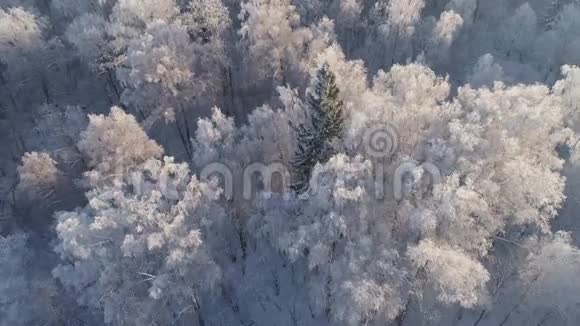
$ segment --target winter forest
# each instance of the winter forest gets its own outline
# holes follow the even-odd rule
[[[580,324],[580,66],[580,0],[0,0],[0,325],[63,326],[105,325],[167,326],[574,326]]]

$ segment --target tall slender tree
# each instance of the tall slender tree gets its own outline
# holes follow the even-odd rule
[[[308,114],[307,122],[297,127],[298,143],[294,159],[292,163],[296,177],[296,182],[292,187],[298,192],[302,192],[307,189],[313,167],[319,162],[325,163],[333,153],[332,142],[335,138],[340,136],[344,126],[345,115],[343,102],[339,98],[339,90],[335,82],[335,75],[331,72],[328,64],[324,63],[318,69],[313,79],[307,92],[307,98]]]

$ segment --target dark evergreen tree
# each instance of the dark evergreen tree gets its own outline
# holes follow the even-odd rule
[[[343,103],[339,98],[339,90],[335,82],[335,76],[330,70],[328,64],[324,63],[318,70],[315,77],[311,81],[309,89],[307,91],[307,103],[308,107],[306,123],[301,125],[297,128],[298,138],[298,146],[293,163],[292,161],[296,181],[292,188],[298,192],[302,192],[307,189],[313,167],[319,162],[326,162],[333,155],[332,140],[339,137],[344,127],[345,116]]]

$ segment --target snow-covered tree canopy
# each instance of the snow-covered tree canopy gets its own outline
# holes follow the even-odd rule
[[[445,325],[470,326],[578,325],[580,321],[580,288],[575,280],[580,270],[580,145],[580,1],[573,0],[29,0],[0,0],[0,326],[8,325],[377,326]]]

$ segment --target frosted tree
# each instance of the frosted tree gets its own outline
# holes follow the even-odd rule
[[[291,89],[287,87],[279,87],[277,90],[279,95],[278,98],[281,103],[281,108],[273,108],[266,106],[255,109],[248,117],[248,125],[241,128],[243,134],[241,141],[242,145],[239,149],[240,152],[251,153],[251,160],[270,162],[280,162],[287,164],[291,161],[294,156],[297,145],[297,138],[295,126],[300,125],[306,121],[307,104],[302,99],[297,89]],[[258,147],[266,150],[256,151]]]
[[[16,233],[5,236],[0,236],[0,276],[0,288],[3,294],[0,300],[0,312],[3,324],[17,325],[44,324],[54,325],[65,322],[66,318],[65,308],[58,305],[68,303],[67,299],[59,291],[49,272],[39,268],[47,253],[32,247],[30,238],[26,234]]]
[[[0,43],[1,49],[6,56],[10,55],[17,56],[20,51],[33,50],[38,47],[42,39],[43,21],[30,12],[27,11],[20,7],[14,7],[7,10],[0,11],[0,27],[1,25]]]
[[[72,44],[76,50],[81,60],[85,62],[92,71],[99,73],[103,73],[108,87],[109,96],[112,97],[112,102],[117,101],[121,93],[120,87],[116,79],[114,71],[118,63],[116,52],[111,42],[110,27],[107,17],[92,12],[88,12],[76,17],[68,26],[65,33],[66,40]]]
[[[55,160],[50,157],[47,153],[41,153],[34,152],[25,154],[22,159],[22,165],[18,166],[19,182],[19,188],[33,198],[40,199],[44,199],[54,193],[55,189],[58,185],[59,179],[61,173],[58,168]]]
[[[64,174],[59,168],[56,161],[47,153],[30,152],[23,155],[21,165],[17,166],[18,180],[13,197],[15,212],[14,221],[16,226],[28,231],[32,231],[45,232],[50,230],[50,225],[52,221],[51,216],[53,212],[66,207],[69,200],[74,204],[76,197],[70,195],[71,184],[67,184],[67,179]],[[68,199],[63,202],[62,198]]]
[[[561,12],[560,17],[552,30],[542,34],[535,44],[534,52],[534,56],[538,62],[545,62],[541,66],[544,68],[541,72],[545,74],[545,81],[550,82],[555,82],[558,76],[560,66],[567,64],[580,64],[580,59],[577,54],[580,46],[579,35],[579,30],[580,22],[577,18],[580,14],[580,3],[573,3],[564,6]]]
[[[61,168],[68,173],[72,170],[82,168],[82,158],[76,146],[81,132],[86,128],[88,121],[86,114],[83,108],[79,106],[61,106],[54,104],[49,105],[45,104],[38,108],[34,119],[35,125],[26,136],[25,141],[26,147],[35,150],[42,150],[48,153],[61,164]]]
[[[475,15],[478,8],[478,4],[477,0],[450,0],[446,5],[445,9],[451,10],[457,13],[461,16],[463,20],[466,25],[470,25],[474,23]]]
[[[122,92],[116,80],[115,73],[116,68],[125,66],[129,47],[132,42],[138,40],[151,24],[162,22],[171,23],[179,13],[177,5],[173,0],[161,1],[131,0],[121,0],[109,3],[105,1],[94,4],[94,8],[77,16],[68,27],[65,36],[76,48],[81,57],[94,69],[105,74],[109,90],[114,96],[113,103],[117,101]]]
[[[327,14],[334,19],[335,23],[337,36],[340,38],[340,42],[348,56],[354,54],[357,49],[364,45],[364,37],[360,37],[365,34],[365,30],[366,26],[365,21],[365,16],[363,12],[365,9],[365,5],[364,1],[354,0],[340,0],[331,2],[331,5],[326,10]]]
[[[316,63],[317,57],[321,55],[325,51],[329,48],[333,46],[333,44],[337,44],[337,36],[335,30],[336,25],[334,21],[327,18],[328,17],[323,17],[317,24],[310,27],[312,34],[312,38],[308,44],[308,52],[307,56],[303,61],[302,66],[310,67]]]
[[[431,33],[430,42],[427,49],[427,53],[430,58],[433,58],[435,64],[446,60],[449,56],[449,49],[464,23],[463,18],[458,14],[451,10],[452,11],[444,11],[437,22]]]
[[[566,65],[561,68],[561,73],[563,77],[560,81],[556,82],[553,88],[555,93],[560,99],[563,106],[563,109],[568,120],[567,126],[576,132],[578,132],[580,126],[578,120],[580,117],[577,113],[578,111],[578,101],[580,98],[580,92],[577,90],[580,82],[580,67]]]
[[[569,282],[570,278],[577,273],[580,266],[580,250],[573,244],[569,233],[559,232],[535,243],[531,240],[528,244],[534,248],[528,255],[526,263],[522,265],[519,275],[523,281],[521,303],[523,310],[539,319],[549,323],[556,323],[562,325],[572,325],[578,317],[578,312],[575,307],[578,303],[576,295],[579,290],[574,282]],[[506,318],[512,317],[508,315]]]
[[[129,169],[142,163],[151,158],[159,158],[164,151],[155,141],[150,139],[137,122],[134,116],[126,113],[118,107],[112,107],[109,116],[97,115],[89,115],[89,123],[87,127],[81,134],[77,146],[86,159],[87,167],[94,170],[89,172],[89,176],[97,173],[96,177],[121,177]]]
[[[333,43],[315,55],[312,61],[313,67],[319,67],[327,63],[331,71],[335,76],[335,80],[340,92],[338,96],[345,103],[345,107],[349,113],[357,113],[353,108],[366,104],[365,97],[359,96],[368,90],[367,73],[363,60],[348,60],[345,54],[337,43]]]
[[[406,0],[398,0],[394,1],[390,1],[387,6],[387,11],[388,23],[394,30],[396,37],[397,38],[403,35],[412,35],[414,31],[414,24],[420,19],[421,11],[425,5],[424,1],[418,0],[414,0],[410,1]],[[396,51],[396,47],[392,50]]]
[[[475,87],[491,86],[497,81],[505,81],[506,77],[503,69],[501,65],[496,62],[494,57],[490,54],[485,54],[479,59],[473,68],[472,73],[468,77],[468,82]]]
[[[127,69],[120,70],[119,75],[121,82],[128,87],[126,102],[147,110],[147,106],[154,107],[165,104],[165,100],[170,105],[184,104],[193,98],[202,96],[208,88],[216,88],[224,60],[224,54],[220,44],[208,44],[210,34],[206,35],[206,39],[199,40],[199,43],[191,42],[189,33],[212,33],[219,42],[219,37],[225,28],[218,23],[223,16],[205,18],[213,20],[199,22],[199,18],[190,15],[185,17],[192,21],[187,25],[178,22],[171,24],[163,22],[157,22],[150,25],[145,34],[129,44],[127,59]],[[147,98],[152,98],[149,104]],[[222,24],[229,24],[227,20]],[[138,101],[145,101],[145,105]],[[172,103],[171,98],[175,98]]]
[[[195,43],[191,41],[186,27],[177,23],[171,24],[160,23],[151,25],[143,37],[132,42],[129,48],[127,58],[127,68],[119,68],[117,75],[122,85],[126,87],[121,98],[124,103],[135,110],[142,118],[141,124],[148,130],[158,120],[164,119],[168,122],[175,122],[179,133],[186,150],[189,154],[189,144],[192,134],[187,116],[186,109],[198,103],[208,103],[217,93],[222,86],[221,79],[226,60],[222,48],[216,43]]]
[[[0,82],[3,86],[3,92],[8,100],[4,105],[15,110],[21,109],[17,96],[18,88],[30,83],[29,78],[36,80],[40,79],[43,87],[39,89],[44,90],[45,99],[49,101],[50,95],[48,95],[47,84],[43,74],[45,67],[37,66],[39,58],[34,56],[40,53],[45,45],[44,30],[46,26],[44,20],[31,12],[26,10],[21,7],[13,7],[6,10],[0,8],[0,54],[2,58],[0,61]]]
[[[432,288],[437,289],[438,300],[448,304],[454,303],[458,303],[463,306],[469,308],[485,303],[487,291],[486,284],[490,278],[489,273],[481,263],[457,249],[452,248],[445,245],[439,246],[430,240],[426,240],[421,242],[416,246],[409,249],[408,255],[414,265],[418,268],[424,268],[427,278],[427,282],[433,282]]]
[[[72,43],[78,51],[81,58],[87,62],[93,69],[106,68],[102,65],[112,60],[112,50],[108,41],[108,36],[107,31],[108,23],[102,16],[92,13],[86,13],[74,19],[68,27],[65,35],[68,41]]]
[[[81,132],[87,125],[86,115],[80,107],[72,106],[60,107],[56,105],[44,105],[38,109],[34,118],[34,126],[23,135],[23,144],[30,153],[25,153],[22,158],[22,163],[17,169],[19,180],[17,188],[16,204],[19,212],[19,220],[25,221],[26,227],[49,227],[52,213],[56,210],[67,209],[74,207],[83,201],[76,182],[86,169],[83,157],[76,145]]]
[[[324,64],[316,70],[316,74],[313,78],[309,89],[307,93],[307,111],[308,119],[307,123],[297,127],[298,131],[297,150],[292,164],[295,170],[296,180],[295,189],[300,192],[305,190],[310,179],[312,169],[317,162],[325,162],[331,155],[333,150],[331,145],[334,140],[342,134],[344,126],[345,114],[343,102],[339,99],[339,88],[336,86],[334,74],[330,71],[328,64]]]
[[[98,55],[105,60],[104,64],[112,90],[117,90],[122,103],[136,115],[145,129],[149,129],[160,120],[174,123],[187,155],[191,155],[189,143],[192,136],[191,125],[186,109],[213,104],[219,92],[225,88],[224,79],[224,72],[228,62],[222,38],[230,24],[227,9],[218,1],[195,1],[181,8],[173,1],[151,2],[120,1],[113,8],[109,20],[112,22],[101,29],[102,18],[90,16],[78,23],[84,31],[77,43],[82,42],[98,46],[101,40],[107,40],[107,52]],[[115,69],[115,76],[123,90],[119,90],[110,74]],[[75,22],[69,27],[74,28]]]
[[[532,45],[534,37],[537,33],[536,29],[537,23],[537,16],[533,9],[526,3],[518,8],[515,12],[513,17],[512,17],[507,21],[504,34],[505,40],[506,56],[517,55],[519,61],[523,61],[526,52]]]
[[[410,41],[415,33],[416,25],[420,21],[422,11],[425,6],[425,0],[394,0],[392,1],[377,1],[372,10],[372,19],[375,23],[377,38],[386,48],[377,53],[377,60],[380,68],[384,65],[388,66],[413,56],[410,47]]]
[[[221,272],[211,255],[211,240],[205,241],[224,216],[220,208],[213,203],[221,191],[210,184],[200,182],[189,174],[188,165],[175,163],[172,158],[165,157],[163,161],[150,159],[135,167],[114,185],[104,184],[91,188],[86,194],[89,204],[74,211],[58,213],[56,229],[59,241],[56,250],[64,260],[54,271],[55,277],[78,296],[79,303],[103,313],[104,323],[137,325],[153,322],[166,324],[199,322],[203,324],[205,310],[211,308],[211,294],[220,278]]]
[[[235,109],[234,105],[237,88],[235,74],[238,70],[233,65],[232,55],[235,51],[232,43],[235,36],[230,15],[233,9],[231,3],[228,7],[222,0],[208,0],[206,1],[192,1],[188,6],[188,10],[180,14],[179,18],[188,29],[190,36],[196,42],[198,60],[195,68],[200,78],[207,79],[208,86],[205,93],[197,98],[199,105],[203,107],[214,105],[222,105],[228,112]]]
[[[247,56],[260,78],[271,78],[282,81],[283,86],[289,77],[299,66],[306,42],[312,37],[309,30],[300,26],[300,17],[288,0],[269,0],[265,1],[251,0],[242,4],[239,18],[241,22],[240,34],[247,52]]]
[[[123,59],[129,44],[133,39],[139,38],[140,34],[151,24],[160,21],[170,22],[173,17],[180,12],[174,0],[164,0],[160,1],[146,0],[119,0],[112,9],[110,16],[111,23],[109,33],[114,38],[111,41],[115,55],[119,57],[118,61]]]
[[[119,80],[125,89],[122,95],[122,101],[127,105],[134,108],[141,116],[152,121],[144,124],[149,125],[176,109],[182,109],[178,105],[186,104],[195,95],[194,90],[203,91],[205,81],[200,79],[194,79],[194,62],[197,56],[184,26],[176,24],[167,24],[161,22],[150,26],[142,37],[136,39],[129,45],[126,68],[120,68],[117,73]]]
[[[230,14],[228,8],[223,4],[221,0],[205,0],[201,1],[193,1],[188,4],[187,11],[181,15],[181,19],[193,36],[201,39],[201,42],[209,42],[213,40],[219,40],[227,31],[231,26]]]
[[[211,116],[208,118],[198,120],[196,133],[194,139],[192,140],[194,152],[194,157],[193,161],[194,165],[201,168],[213,162],[224,160],[226,155],[234,151],[234,142],[237,137],[237,132],[233,118],[225,116],[219,109],[214,107]]]

